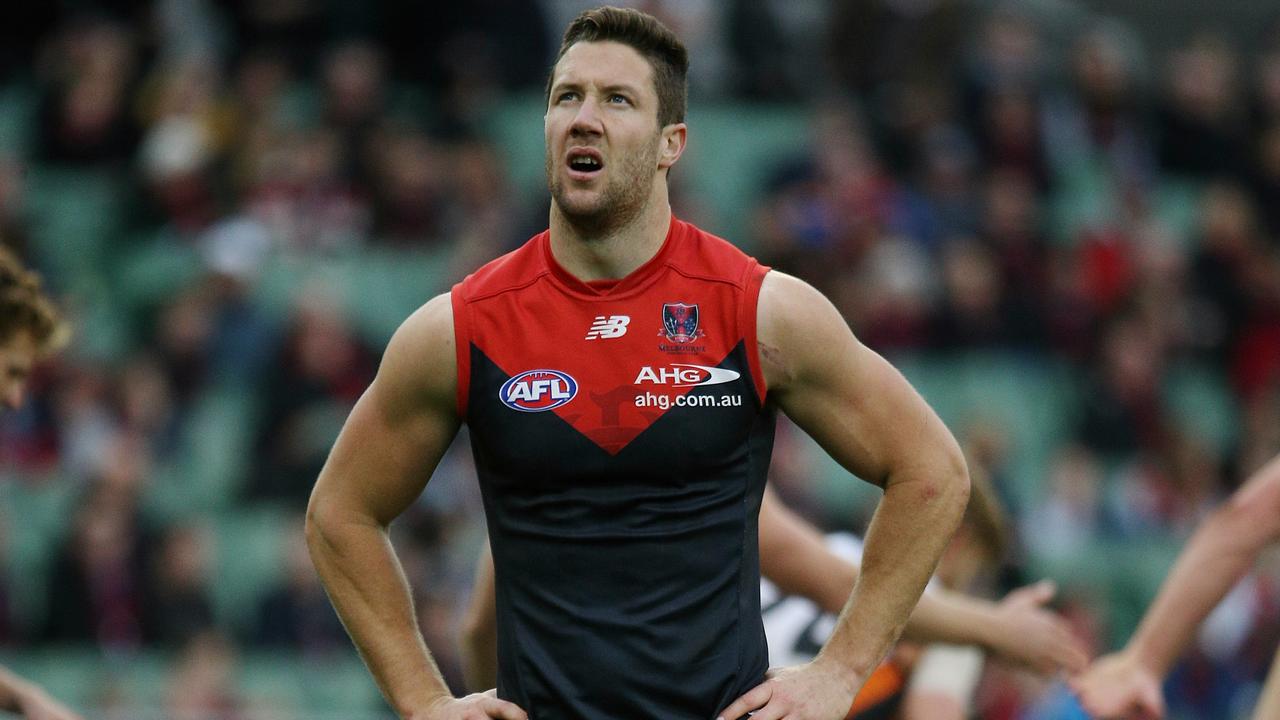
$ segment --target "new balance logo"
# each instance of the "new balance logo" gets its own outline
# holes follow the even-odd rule
[[[593,322],[585,338],[587,340],[615,338],[625,335],[631,318],[625,315],[614,315],[612,316],[597,316]]]

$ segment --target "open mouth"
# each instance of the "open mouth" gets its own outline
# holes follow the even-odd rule
[[[604,162],[600,153],[592,149],[575,149],[568,152],[567,164],[570,171],[570,175],[579,179],[585,179],[596,176],[604,167]]]

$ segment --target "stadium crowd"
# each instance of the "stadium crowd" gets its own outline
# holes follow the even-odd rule
[[[0,420],[0,655],[19,659],[52,647],[76,647],[105,664],[162,652],[167,718],[281,717],[241,688],[235,668],[241,655],[283,650],[316,667],[353,653],[300,544],[306,497],[345,414],[372,377],[389,329],[368,314],[376,303],[393,319],[546,226],[545,190],[509,172],[510,147],[489,122],[512,99],[540,93],[562,21],[589,4],[577,0],[355,3],[180,0],[4,4],[0,19],[0,241],[25,257],[64,300],[76,327],[71,349],[39,370],[26,408]],[[1165,49],[1146,45],[1141,28],[1072,5],[1068,22],[1052,22],[1033,4],[949,0],[812,2],[650,0],[639,4],[677,29],[693,50],[690,144],[697,146],[700,106],[786,108],[805,118],[808,134],[763,172],[734,241],[767,263],[808,280],[837,302],[858,337],[905,368],[932,401],[963,375],[978,386],[944,416],[965,445],[971,467],[995,481],[1018,535],[992,590],[1058,572],[1065,611],[1098,653],[1123,641],[1155,584],[1122,576],[1163,573],[1168,553],[1249,472],[1280,450],[1280,24],[1194,34]],[[452,686],[464,689],[454,640],[468,589],[483,522],[467,449],[455,446],[416,508],[397,527],[425,635]],[[1174,716],[1227,719],[1248,708],[1280,636],[1280,566],[1271,559],[1230,596],[1169,682]],[[773,482],[787,502],[829,529],[858,529],[859,510],[794,431],[780,427]],[[1065,691],[995,666],[979,694],[979,718],[1062,717]],[[138,717],[127,688],[96,677],[76,700],[102,709],[94,717]],[[715,232],[723,221],[676,172],[675,210]],[[409,302],[387,299],[385,285],[408,278]],[[236,554],[267,554],[247,576]],[[353,287],[343,270],[369,277]]]

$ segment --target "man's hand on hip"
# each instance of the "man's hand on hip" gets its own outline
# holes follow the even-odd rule
[[[497,698],[496,689],[491,689],[482,693],[474,693],[461,698],[448,697],[439,699],[426,709],[414,713],[406,720],[485,720],[493,717],[502,720],[528,720],[528,714],[517,705]]]
[[[817,659],[805,665],[770,670],[767,680],[741,696],[719,714],[718,720],[737,720],[752,711],[752,720],[778,720],[785,717],[789,720],[844,720],[864,679],[853,675],[837,663]]]

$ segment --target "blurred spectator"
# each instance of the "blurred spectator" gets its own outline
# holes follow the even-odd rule
[[[325,59],[322,73],[324,94],[322,115],[324,124],[336,134],[342,147],[343,178],[358,186],[368,183],[368,171],[360,164],[371,133],[387,109],[387,96],[385,63],[379,48],[367,42],[349,41],[333,48]]]
[[[799,93],[787,68],[787,59],[792,55],[773,5],[766,0],[736,0],[729,3],[726,11],[725,28],[733,66],[732,84],[736,95],[747,99],[772,101],[792,99]]]
[[[447,185],[450,195],[443,209],[443,241],[454,245],[457,251],[452,263],[454,268],[449,277],[459,280],[489,258],[495,257],[523,240],[518,223],[521,208],[512,199],[512,192],[498,148],[480,137],[460,138],[450,149],[447,162],[452,171]]]
[[[469,127],[505,90],[541,88],[546,79],[546,71],[552,64],[555,47],[545,16],[544,3],[533,3],[520,0],[475,0],[465,3],[452,3],[436,6],[418,6],[407,4],[397,12],[408,14],[406,18],[393,18],[408,23],[389,27],[390,41],[404,67],[421,73],[440,101],[441,126],[446,128]]]
[[[113,445],[111,459],[105,464],[102,475],[86,490],[72,519],[69,534],[54,561],[47,591],[44,639],[49,641],[91,643],[110,650],[136,651],[148,637],[145,616],[152,534],[138,504],[146,468],[137,459],[146,456],[140,441],[121,438]]]
[[[872,248],[857,273],[850,271],[843,282],[837,280],[834,295],[862,341],[882,352],[921,349],[926,346],[930,337],[931,308],[938,280],[929,258],[920,246],[901,236],[888,236]]]
[[[1162,167],[1167,171],[1206,178],[1221,175],[1241,177],[1249,170],[1246,159],[1247,131],[1237,79],[1237,60],[1225,38],[1208,34],[1195,37],[1185,46],[1175,51],[1168,65],[1168,98],[1160,113],[1159,128],[1159,154]]]
[[[208,379],[210,347],[214,328],[213,298],[206,287],[196,284],[183,288],[161,309],[155,323],[152,342],[165,373],[179,412],[185,414],[205,386]]]
[[[192,637],[183,648],[170,679],[165,699],[165,716],[177,720],[248,720],[244,709],[245,703],[236,690],[234,675],[237,660],[235,650],[226,638],[214,631]]]
[[[39,115],[38,158],[51,163],[73,165],[122,164],[131,158],[138,141],[138,129],[129,112],[128,95],[134,81],[135,48],[126,28],[108,21],[84,18],[65,27],[55,43]]]
[[[1049,274],[1047,241],[1041,233],[1040,206],[1033,175],[1011,169],[993,171],[987,178],[982,218],[981,237],[996,264],[1000,283],[1005,291],[1002,317],[1008,322],[1010,340],[1025,348],[1043,345],[1043,323]]]
[[[938,72],[955,68],[962,49],[969,6],[955,0],[922,0],[915,2],[895,2],[891,0],[855,0],[835,4],[830,21],[830,35],[828,39],[835,76],[846,88],[867,97],[880,87],[904,81],[937,81]]]
[[[975,234],[979,229],[980,199],[977,174],[981,158],[968,136],[957,128],[946,127],[930,134],[922,148],[921,165],[915,189],[922,195],[927,208],[928,217],[917,232],[918,239],[933,249],[947,236]]]
[[[1038,30],[1030,18],[1009,7],[994,12],[985,21],[977,34],[976,48],[970,53],[963,78],[965,120],[978,144],[987,169],[1017,172],[1033,179],[1038,189],[1047,189],[1050,178],[1041,117],[1041,88],[1046,72],[1046,51]]]
[[[996,255],[972,238],[953,238],[944,246],[942,256],[944,294],[934,321],[931,335],[938,350],[951,352],[978,348],[1007,347],[1013,339],[1014,332],[1010,322],[1015,309],[1009,305],[996,263]]]
[[[1147,329],[1131,319],[1118,319],[1103,330],[1095,372],[1085,393],[1079,437],[1084,445],[1107,458],[1128,457],[1144,451],[1157,451],[1163,448],[1166,430],[1162,404],[1163,353]]]
[[[167,530],[162,538],[152,574],[153,580],[148,594],[149,606],[146,610],[147,623],[151,626],[150,637],[152,643],[167,647],[181,647],[204,634],[216,630],[209,592],[211,536],[208,528],[200,525],[178,525]]]
[[[268,361],[276,330],[255,298],[260,275],[270,257],[271,239],[266,227],[251,218],[238,215],[223,219],[202,236],[200,245],[207,275],[200,281],[208,292],[212,322],[209,350],[211,366],[216,380],[255,383],[261,380],[259,376]]]
[[[906,215],[907,195],[879,160],[858,111],[844,103],[832,102],[823,105],[813,120],[809,155],[796,160],[789,160],[776,170],[757,223],[761,260],[809,281],[840,303],[839,280],[853,274],[883,233]]]
[[[290,523],[284,530],[285,544],[282,562],[283,570],[281,579],[260,602],[257,609],[256,627],[251,641],[257,645],[300,652],[308,656],[324,655],[348,646],[349,640],[315,572],[303,536],[302,524]]]
[[[152,355],[143,353],[128,360],[117,381],[119,424],[122,430],[133,433],[146,440],[152,452],[158,456],[166,456],[176,447],[178,439],[178,416],[174,405],[173,390],[170,381],[158,359]]]
[[[271,0],[234,0],[227,4],[237,47],[253,50],[270,50],[286,59],[294,71],[309,71],[313,69],[319,51],[332,28],[328,28],[324,13],[327,4],[318,0],[297,0],[290,2],[275,2]]]
[[[356,336],[340,312],[328,298],[314,292],[300,301],[267,375],[262,399],[265,415],[256,444],[254,470],[246,490],[249,498],[279,500],[299,509],[304,506],[341,423],[372,378],[376,367],[374,355]]]
[[[362,245],[369,232],[369,208],[363,193],[344,177],[345,150],[340,137],[332,130],[322,128],[282,130],[267,140],[251,171],[251,188],[246,192],[245,203],[249,215],[266,226],[277,244],[287,252],[298,255],[352,249]]]
[[[142,92],[142,114],[149,124],[140,147],[140,170],[157,223],[182,237],[190,237],[206,227],[217,217],[221,201],[215,169],[227,152],[233,129],[233,113],[222,96],[222,77],[211,61],[188,61],[183,64],[155,71]]]
[[[443,226],[447,203],[444,195],[448,177],[446,170],[446,154],[423,131],[403,126],[390,124],[381,128],[371,149],[376,193],[375,210],[375,231],[378,238],[394,246],[421,246],[447,241]],[[485,171],[481,168],[463,172],[480,173]]]
[[[1085,31],[1076,41],[1070,63],[1070,86],[1050,93],[1044,111],[1046,143],[1054,187],[1061,197],[1087,198],[1099,189],[1090,184],[1096,174],[1090,170],[1096,168],[1117,192],[1148,189],[1154,175],[1156,159],[1150,134],[1142,119],[1137,55],[1141,46],[1137,39],[1114,24],[1099,24]]]
[[[1200,216],[1200,234],[1191,263],[1193,290],[1197,305],[1194,341],[1196,346],[1212,351],[1217,358],[1227,359],[1232,348],[1240,341],[1244,324],[1251,313],[1250,280],[1252,274],[1265,268],[1251,204],[1238,185],[1227,183],[1214,183],[1204,192]]]
[[[1023,535],[1030,551],[1040,558],[1057,559],[1079,557],[1092,540],[1103,534],[1102,472],[1097,458],[1082,446],[1070,446],[1060,450],[1048,470],[1046,495],[1032,511],[1024,516]]]

